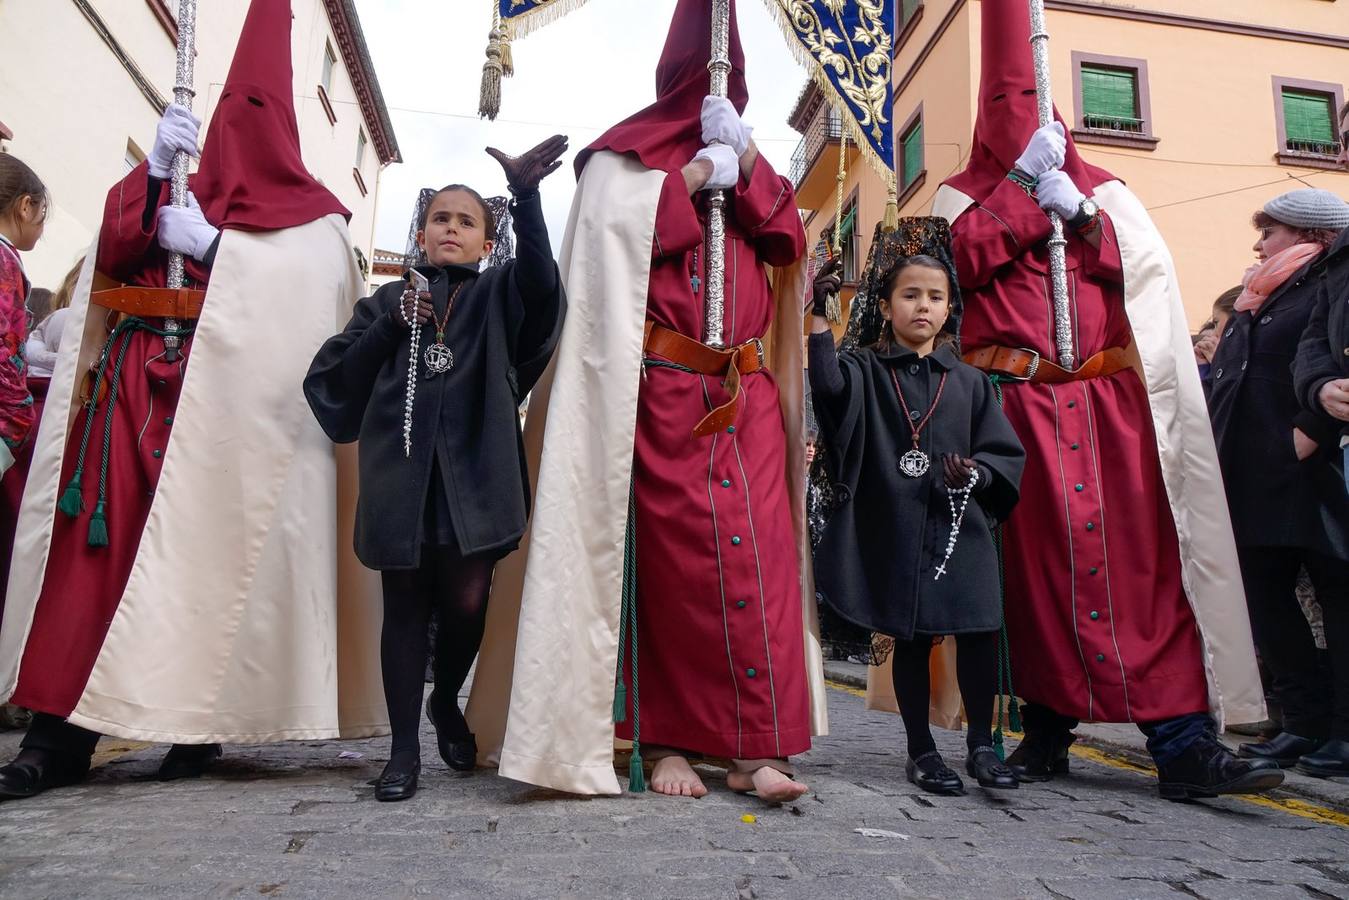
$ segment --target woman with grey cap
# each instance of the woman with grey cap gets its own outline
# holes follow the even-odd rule
[[[1336,448],[1337,422],[1323,412],[1303,409],[1293,388],[1292,369],[1300,338],[1310,319],[1326,252],[1349,223],[1349,205],[1328,190],[1304,189],[1277,196],[1252,217],[1260,236],[1253,247],[1259,260],[1245,274],[1242,290],[1212,361],[1209,402],[1255,640],[1273,681],[1275,699],[1283,706],[1283,732],[1266,742],[1240,745],[1240,756],[1272,760],[1314,775],[1349,774],[1349,759],[1343,760],[1339,771],[1327,771],[1314,755],[1336,735],[1332,729],[1333,707],[1344,710],[1349,698],[1349,499],[1328,463]],[[1336,667],[1332,685],[1318,671],[1314,638],[1294,594],[1299,572],[1305,565],[1325,613],[1326,640]],[[1349,727],[1349,717],[1339,716],[1338,729]]]

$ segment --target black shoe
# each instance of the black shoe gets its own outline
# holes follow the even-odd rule
[[[451,715],[457,722],[449,721],[443,729],[437,717],[434,691],[428,699],[426,707],[427,716],[436,731],[439,754],[449,767],[458,771],[473,771],[476,767],[477,747],[474,733],[467,732],[467,725],[458,709],[456,701],[455,710]]]
[[[1066,775],[1069,771],[1069,749],[1076,739],[1076,735],[1068,731],[1038,731],[1027,732],[1015,751],[1007,758],[1006,764],[1019,781],[1031,783],[1048,781],[1059,775]]]
[[[220,744],[187,745],[174,743],[163,759],[156,776],[159,781],[168,781],[200,777],[217,760],[221,758],[223,751]]]
[[[420,762],[414,762],[410,770],[402,767],[394,768],[392,759],[376,782],[375,799],[381,802],[395,802],[410,799],[417,793]]]
[[[0,799],[15,799],[32,797],[49,789],[70,785],[83,781],[89,770],[89,763],[87,759],[75,762],[64,760],[61,756],[42,750],[28,749],[22,751],[14,761],[0,769]]]
[[[1315,777],[1349,777],[1349,741],[1337,739],[1327,742],[1314,752],[1303,756],[1296,763],[1296,771]]]
[[[1252,760],[1240,759],[1210,734],[1193,741],[1177,759],[1158,767],[1158,786],[1161,797],[1174,801],[1216,797],[1227,794],[1247,794],[1264,792],[1280,785],[1285,777],[1277,763],[1271,760]]]
[[[910,759],[906,765],[906,773],[909,781],[925,791],[936,794],[950,796],[959,796],[965,793],[963,782],[957,774],[946,766],[937,750],[920,755],[917,759]]]
[[[976,779],[981,788],[1006,790],[1019,788],[1019,781],[1015,774],[997,755],[992,746],[980,746],[971,750],[966,762],[967,774]]]
[[[1257,743],[1243,743],[1238,746],[1237,755],[1241,758],[1273,761],[1283,768],[1293,767],[1302,756],[1313,753],[1325,742],[1318,739],[1302,737],[1285,731],[1270,740]]]

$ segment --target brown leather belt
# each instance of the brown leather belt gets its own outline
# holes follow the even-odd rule
[[[738,416],[742,375],[751,374],[767,367],[762,340],[756,339],[724,350],[711,347],[648,320],[645,327],[644,351],[703,375],[724,376],[724,387],[730,397],[728,402],[714,409],[698,423],[693,432],[698,437],[709,435],[732,426]]]
[[[93,292],[90,301],[101,307],[139,318],[170,318],[194,320],[199,318],[204,304],[205,291],[194,289],[154,288],[126,285],[121,287]]]
[[[1108,376],[1131,367],[1126,348],[1110,348],[1093,355],[1075,370],[1068,370],[1045,359],[1037,351],[997,346],[989,346],[963,354],[964,362],[989,374],[1012,380],[1038,383],[1059,384]]]

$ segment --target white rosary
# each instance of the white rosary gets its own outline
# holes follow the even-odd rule
[[[979,472],[976,467],[971,473],[968,483],[961,489],[948,488],[948,502],[953,524],[947,544],[944,558],[935,571],[934,581],[939,580],[946,571],[946,567],[955,549],[965,513],[974,489],[979,479]],[[956,507],[955,498],[958,493],[963,495],[958,511]]]
[[[413,413],[417,376],[417,365],[419,357],[420,328],[416,321],[416,307],[414,302],[412,316],[408,312],[408,302],[410,298],[415,301],[417,294],[410,288],[403,293],[400,313],[410,332],[410,349],[405,402],[403,434],[405,450],[405,458],[410,458]]]

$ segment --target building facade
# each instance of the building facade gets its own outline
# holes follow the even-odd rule
[[[46,233],[36,249],[24,257],[33,284],[55,288],[73,263],[86,251],[99,225],[106,191],[149,152],[164,103],[172,97],[176,64],[176,0],[6,0],[0,3],[0,146],[32,165],[53,194]],[[372,257],[375,211],[382,168],[401,159],[397,143],[352,0],[292,0],[292,53],[295,103],[304,162],[352,213],[350,232],[365,267]],[[197,13],[194,112],[208,123],[218,100],[249,5],[239,2],[200,2]]]
[[[1349,174],[1338,161],[1338,117],[1349,76],[1349,3],[1344,0],[1224,0],[1045,0],[1055,102],[1085,158],[1125,180],[1150,211],[1175,256],[1190,325],[1196,328],[1209,317],[1212,300],[1239,281],[1254,259],[1251,214],[1276,194],[1308,185],[1349,197]],[[895,101],[892,120],[899,157],[900,215],[925,215],[941,182],[964,167],[969,157],[979,82],[981,0],[897,0],[902,25],[894,56]],[[813,84],[804,91],[789,122],[803,135],[792,168],[812,247],[835,222],[841,127]],[[873,229],[884,213],[886,188],[849,142],[843,192],[845,273],[860,273]]]

